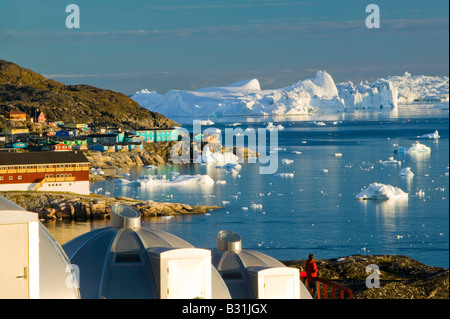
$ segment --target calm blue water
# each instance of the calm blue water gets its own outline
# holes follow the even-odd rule
[[[243,248],[260,251],[281,260],[306,258],[309,253],[315,253],[317,259],[337,257],[354,254],[393,254],[406,255],[429,265],[449,268],[449,178],[446,174],[449,161],[449,122],[448,111],[432,111],[428,112],[388,115],[384,114],[356,116],[347,114],[338,118],[318,118],[328,125],[319,127],[309,122],[314,118],[277,118],[275,124],[282,124],[286,129],[279,131],[278,173],[294,173],[293,179],[259,174],[259,163],[243,164],[238,177],[212,165],[200,165],[196,164],[165,166],[152,170],[141,167],[122,170],[118,173],[130,173],[127,179],[134,180],[146,174],[163,175],[178,172],[182,174],[209,174],[215,181],[225,180],[227,184],[216,184],[210,187],[149,189],[137,187],[118,186],[114,181],[104,181],[91,184],[91,191],[112,196],[129,196],[137,199],[222,206],[226,200],[224,208],[206,215],[192,216],[180,216],[169,219],[152,219],[144,222],[150,227],[154,227],[173,233],[198,247],[214,249],[218,230],[227,229],[239,233],[243,238]],[[357,201],[354,196],[373,182],[393,185],[409,193],[409,200]],[[437,141],[421,139],[421,143],[431,147],[430,157],[415,158],[405,155],[393,154],[393,144],[410,147],[419,135],[430,133],[439,130],[441,138]],[[216,127],[223,130],[230,121],[242,123],[241,128],[251,127],[256,128],[265,126],[269,119],[234,118],[230,119],[213,119]],[[409,182],[398,177],[400,168],[410,167],[415,176]],[[385,166],[378,162],[392,157],[403,162],[400,166]],[[282,159],[290,159],[294,162],[289,165],[280,163]],[[252,203],[263,205],[261,209],[250,208]],[[336,126],[330,122],[337,119],[343,121]],[[420,189],[426,194],[422,197],[415,195]],[[334,153],[342,153],[342,157],[335,157]],[[292,154],[294,150],[303,154]],[[188,119],[174,119],[182,122]]]

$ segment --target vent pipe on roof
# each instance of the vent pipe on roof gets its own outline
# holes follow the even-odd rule
[[[119,228],[137,228],[141,226],[141,215],[139,211],[133,207],[121,204],[116,204],[111,207],[112,212],[111,213],[111,226]]]
[[[217,239],[217,250],[234,251],[238,251],[242,249],[242,239],[240,235],[232,231],[226,230],[222,230],[218,232]]]

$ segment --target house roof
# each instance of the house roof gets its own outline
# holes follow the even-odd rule
[[[88,163],[89,161],[82,152],[78,152],[74,151],[70,152],[58,152],[46,151],[44,152],[38,152],[16,153],[0,153],[0,165],[19,165],[40,164],[44,163],[46,164],[69,163]]]

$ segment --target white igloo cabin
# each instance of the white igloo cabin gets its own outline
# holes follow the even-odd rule
[[[41,223],[38,219],[37,213],[28,212],[14,203],[0,196],[0,299],[79,299],[80,297],[75,273],[64,251],[54,238]]]
[[[312,299],[311,295],[300,279],[299,269],[286,266],[279,261],[265,254],[255,251],[242,249],[242,239],[240,235],[234,232],[227,230],[223,230],[218,233],[216,240],[217,242],[217,249],[212,252],[212,263],[219,272],[226,284],[233,299]]]
[[[197,248],[175,235],[156,229],[141,226],[141,219],[140,212],[129,206],[119,204],[112,207],[111,220],[111,227],[94,230],[77,237],[62,246],[72,263],[79,267],[79,283],[81,299],[191,299],[195,298],[206,299],[229,299],[230,295],[227,287],[218,272],[211,264],[211,251]]]

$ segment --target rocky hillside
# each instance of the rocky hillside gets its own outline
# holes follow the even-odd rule
[[[449,299],[449,270],[441,267],[434,267],[426,265],[406,256],[396,255],[354,255],[341,258],[331,259],[316,259],[320,277],[339,283],[352,289],[354,294],[354,299]],[[378,265],[380,273],[380,288],[366,288],[365,280],[370,273],[366,273],[366,267],[371,264]],[[306,260],[292,260],[282,262],[287,265],[298,268],[303,272]]]
[[[86,85],[65,85],[59,82],[46,78],[39,74],[28,69],[23,68],[18,65],[4,60],[0,60],[0,112],[12,110],[19,110],[31,114],[34,109],[38,108],[45,113],[48,120],[53,121],[60,120],[66,123],[73,122],[79,122],[101,124],[118,124],[126,128],[151,127],[168,127],[178,125],[175,122],[158,113],[152,112],[139,106],[134,100],[123,94]]]

